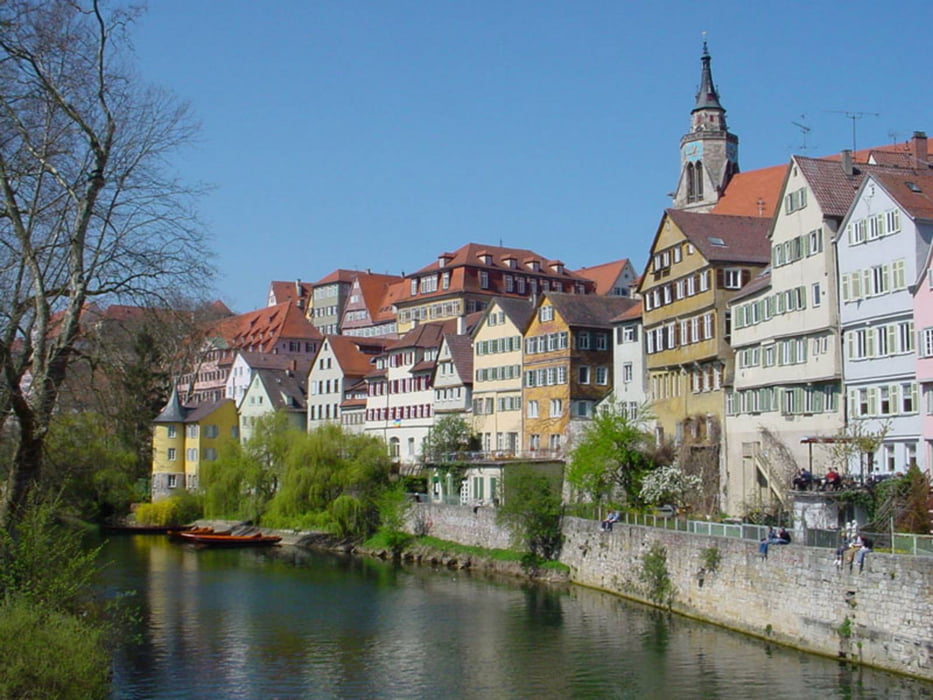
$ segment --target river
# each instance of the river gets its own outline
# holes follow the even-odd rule
[[[666,615],[610,595],[574,586],[558,589],[478,576],[463,572],[404,566],[283,547],[272,550],[198,550],[154,535],[112,537],[103,550],[105,588],[111,596],[130,591],[138,613],[124,634],[115,660],[113,699],[432,698],[933,698],[933,685],[797,652],[687,619]]]

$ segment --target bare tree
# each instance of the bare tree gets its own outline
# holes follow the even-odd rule
[[[93,299],[163,306],[157,299],[166,289],[186,289],[190,294],[204,288],[212,276],[203,233],[192,210],[197,191],[177,180],[168,168],[170,156],[194,137],[197,127],[182,104],[164,91],[143,86],[131,68],[126,32],[137,12],[106,8],[102,0],[0,0],[0,372],[0,417],[12,416],[19,438],[1,514],[7,524],[41,474],[43,444],[61,387],[80,342],[82,313]]]

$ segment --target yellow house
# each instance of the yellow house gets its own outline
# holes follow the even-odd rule
[[[729,319],[726,312],[729,300],[769,263],[768,218],[718,215],[669,209],[664,214],[652,245],[651,255],[639,286],[643,301],[643,318],[650,407],[656,418],[658,443],[672,439],[677,446],[687,443],[718,448],[724,412],[724,385],[731,383],[733,368]]]
[[[534,308],[529,300],[498,297],[492,301],[473,331],[473,430],[481,439],[483,452],[498,457],[516,456],[521,449],[522,419],[522,355],[523,335]]]
[[[173,391],[168,403],[153,423],[152,500],[156,501],[170,496],[179,489],[198,490],[201,463],[216,460],[221,446],[225,441],[238,439],[238,419],[235,403],[232,399],[200,404],[194,407],[183,406],[178,398],[177,392]]]
[[[596,405],[612,391],[612,319],[638,302],[625,298],[548,292],[543,295],[525,333],[522,365],[524,381],[523,395],[525,447],[539,457],[562,458],[580,427],[593,416]]]

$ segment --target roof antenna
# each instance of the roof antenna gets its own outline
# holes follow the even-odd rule
[[[811,128],[802,123],[795,121],[791,121],[791,123],[800,129],[802,133],[803,144],[800,148],[801,151],[805,152],[808,150],[807,141],[807,136],[811,129]],[[801,114],[800,118],[802,122],[806,120],[806,114]]]
[[[854,155],[857,149],[856,146],[856,121],[866,116],[880,116],[880,113],[866,112],[857,112],[841,110],[829,110],[829,112],[834,113],[844,114],[845,117],[852,120],[852,137],[853,143],[852,150]]]

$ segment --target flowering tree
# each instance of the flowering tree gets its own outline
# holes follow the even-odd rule
[[[686,505],[690,493],[699,491],[702,484],[701,478],[697,475],[687,474],[681,469],[673,465],[659,467],[647,473],[642,480],[640,496],[646,503],[658,505],[665,503],[670,503],[679,507]]]

